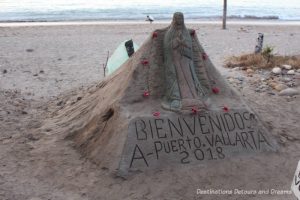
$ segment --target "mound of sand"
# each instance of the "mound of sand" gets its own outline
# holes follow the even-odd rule
[[[164,85],[165,81],[164,67],[163,42],[164,36],[169,27],[154,31],[135,54],[115,72],[104,79],[101,83],[82,92],[82,95],[71,103],[68,96],[64,97],[63,102],[61,108],[52,114],[50,121],[47,121],[45,129],[51,129],[53,134],[59,134],[66,135],[66,139],[74,141],[75,148],[79,150],[83,156],[90,159],[102,167],[107,168],[113,171],[118,168],[122,156],[122,152],[125,147],[128,134],[128,127],[131,120],[141,116],[151,116],[155,112],[159,112],[163,116],[173,115],[173,112],[162,109],[161,104],[162,97],[165,91]],[[210,90],[210,111],[222,111],[223,107],[239,109],[246,109],[250,110],[235,91],[229,87],[210,61],[209,57],[202,58],[200,55],[206,55],[204,50],[201,45],[194,30],[189,30],[192,36],[193,44],[193,51],[195,55],[195,66],[203,66],[202,70],[207,72],[209,81],[218,87],[219,91],[218,95],[214,95]],[[151,95],[145,97],[145,87]]]

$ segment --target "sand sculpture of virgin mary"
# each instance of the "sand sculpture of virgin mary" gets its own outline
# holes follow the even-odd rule
[[[173,17],[173,20],[169,28],[164,37],[164,61],[166,84],[166,89],[164,99],[162,106],[164,109],[173,110],[171,111],[189,110],[194,107],[201,109],[206,109],[204,102],[205,97],[207,96],[207,92],[199,80],[196,74],[195,69],[193,58],[193,50],[192,39],[190,33],[186,27],[184,23],[184,18],[182,13],[176,12]]]

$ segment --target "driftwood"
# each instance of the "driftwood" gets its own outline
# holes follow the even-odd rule
[[[263,33],[258,33],[257,43],[255,47],[255,54],[260,53],[261,53],[263,46],[263,41],[264,37]]]
[[[103,68],[104,78],[106,75],[106,70],[109,57],[109,52],[108,50],[106,61],[104,65],[103,63]]]

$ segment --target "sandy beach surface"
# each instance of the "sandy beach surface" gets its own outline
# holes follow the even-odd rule
[[[293,97],[279,96],[275,91],[257,92],[254,82],[264,77],[260,72],[250,76],[243,72],[223,68],[224,60],[230,56],[253,52],[258,33],[264,33],[265,38],[264,44],[274,48],[274,54],[289,55],[300,55],[300,26],[296,24],[257,24],[245,23],[229,24],[227,30],[221,30],[220,24],[210,23],[188,23],[187,26],[196,30],[199,39],[210,58],[217,68],[232,84],[272,130],[272,134],[279,144],[279,150],[275,153],[233,158],[223,162],[180,167],[171,167],[141,174],[126,180],[115,177],[110,173],[112,169],[98,168],[97,164],[83,156],[72,147],[72,142],[64,140],[62,135],[48,134],[34,134],[46,118],[49,118],[62,98],[67,95],[76,100],[86,88],[103,80],[103,68],[108,52],[111,54],[122,41],[129,39],[140,45],[150,36],[154,29],[166,27],[165,23],[112,24],[105,23],[101,24],[78,24],[42,26],[16,26],[0,25],[0,187],[0,199],[15,200],[57,200],[140,199],[282,199],[297,199],[291,194],[278,194],[260,195],[256,194],[232,195],[197,195],[197,189],[202,189],[289,190],[297,163],[300,158],[300,122],[299,94]],[[296,73],[293,77],[295,87],[299,87],[300,73]],[[236,84],[236,79],[242,79],[243,85]]]

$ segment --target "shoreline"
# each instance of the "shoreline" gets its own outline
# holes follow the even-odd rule
[[[72,21],[40,22],[0,22],[0,27],[16,27],[37,26],[61,26],[88,25],[134,25],[149,24],[149,22],[141,20],[104,20],[102,21]],[[271,20],[227,20],[227,25],[248,25],[271,26],[300,26],[300,20],[298,21]],[[221,25],[223,21],[219,20],[186,20],[186,24],[200,24],[217,25]],[[169,24],[171,19],[169,20],[158,20],[152,23],[155,24]]]

